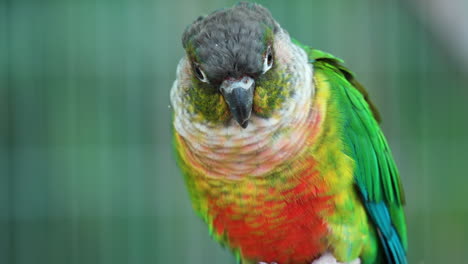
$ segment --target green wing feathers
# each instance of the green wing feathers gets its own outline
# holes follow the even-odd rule
[[[398,172],[389,147],[378,123],[380,117],[375,107],[370,101],[366,91],[361,84],[355,80],[354,75],[342,65],[342,61],[327,53],[300,45],[296,42],[300,46],[308,53],[310,60],[316,71],[322,71],[328,78],[332,95],[338,101],[342,117],[343,137],[349,156],[355,160],[355,169],[354,176],[356,188],[360,194],[367,212],[377,231],[381,245],[388,263],[407,263],[406,258],[407,239],[403,208],[405,200]]]
[[[340,71],[352,86],[359,91],[369,106],[371,110],[376,121],[380,123],[381,119],[380,115],[377,109],[374,104],[370,101],[368,93],[362,85],[355,79],[353,74],[340,63],[344,63],[344,61],[336,57],[329,53],[319,50],[310,48],[310,47],[303,45],[296,40],[292,39],[294,43],[304,49],[308,55],[310,62],[313,63],[318,60],[322,62],[326,62],[333,66]]]

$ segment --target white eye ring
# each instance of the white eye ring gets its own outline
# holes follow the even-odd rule
[[[194,72],[196,77],[202,82],[207,83],[209,82],[208,79],[203,71],[198,64],[194,64]]]
[[[271,50],[271,46],[269,46],[266,53],[265,53],[263,65],[263,70],[262,74],[266,73],[272,67],[273,63],[273,55]]]

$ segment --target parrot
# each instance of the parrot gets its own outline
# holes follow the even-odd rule
[[[407,233],[404,210],[405,198],[399,174],[389,146],[380,127],[380,115],[365,90],[342,60],[328,53],[302,44],[290,36],[273,17],[268,9],[256,3],[241,2],[231,7],[217,10],[208,15],[198,17],[182,34],[183,55],[177,66],[175,80],[170,91],[174,151],[194,211],[207,225],[212,238],[231,251],[239,263],[302,264],[338,263],[369,264],[378,263],[407,264]]]

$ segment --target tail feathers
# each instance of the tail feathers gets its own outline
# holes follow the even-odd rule
[[[403,246],[402,242],[395,228],[392,223],[388,209],[384,202],[365,202],[366,206],[371,217],[376,226],[379,237],[379,239],[384,250],[387,261],[387,263],[392,264],[407,264],[406,251]]]

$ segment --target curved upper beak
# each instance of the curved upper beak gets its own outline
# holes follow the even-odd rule
[[[253,96],[255,85],[253,78],[245,76],[240,79],[228,79],[224,80],[220,87],[220,90],[225,100],[229,107],[230,111],[234,118],[242,128],[246,128],[248,125],[248,121],[251,115],[252,110]]]

